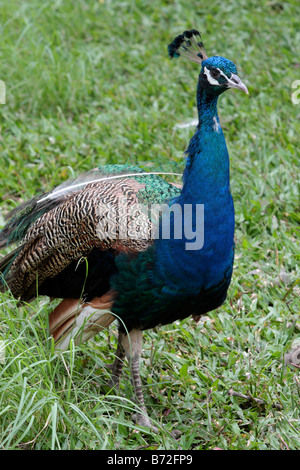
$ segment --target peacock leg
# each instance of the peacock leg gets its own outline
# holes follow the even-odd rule
[[[108,387],[113,387],[117,386],[118,389],[119,387],[119,382],[123,367],[125,356],[125,351],[121,341],[122,335],[121,331],[120,333],[119,331],[118,343],[115,360],[111,367],[111,376],[110,380],[108,383]]]
[[[142,352],[142,330],[133,329],[127,334],[120,332],[120,341],[122,345],[125,352],[126,357],[130,363],[131,371],[131,376],[135,397],[141,411],[142,412],[136,413],[132,417],[134,421],[143,426],[150,428],[155,432],[158,432],[158,429],[152,424],[150,419],[148,416],[144,401],[142,389],[142,385],[139,370],[139,363]]]

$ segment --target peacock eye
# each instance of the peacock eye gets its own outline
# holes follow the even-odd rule
[[[214,68],[210,70],[210,72],[211,76],[215,79],[219,78],[220,76],[221,75],[219,70]]]

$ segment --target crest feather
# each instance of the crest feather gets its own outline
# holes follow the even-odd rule
[[[201,39],[201,34],[197,30],[193,29],[191,30],[185,31],[180,35],[176,37],[173,41],[168,47],[168,51],[170,58],[177,58],[182,57],[193,62],[200,64],[208,58],[203,43]]]

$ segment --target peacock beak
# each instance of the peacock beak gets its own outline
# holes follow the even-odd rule
[[[246,93],[247,94],[249,94],[248,90],[246,86],[241,80],[237,74],[232,73],[229,79],[228,80],[228,88],[233,88],[238,89]]]

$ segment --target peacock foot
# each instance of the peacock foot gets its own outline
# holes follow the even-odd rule
[[[145,415],[138,413],[136,413],[132,416],[132,420],[136,423],[140,425],[148,428],[154,432],[158,434],[159,430],[156,426],[155,427],[152,423],[149,417]],[[170,433],[173,438],[176,439],[180,437],[182,433],[178,430],[172,430]]]
[[[157,427],[153,425],[149,417],[145,415],[138,413],[136,413],[132,415],[132,418],[133,422],[140,425],[148,428],[153,431],[153,432],[158,433],[159,431]]]
[[[177,439],[181,436],[182,432],[178,430],[175,429],[170,432],[171,436],[175,439]]]

